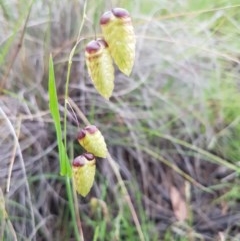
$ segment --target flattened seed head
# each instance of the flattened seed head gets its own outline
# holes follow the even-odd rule
[[[95,159],[94,156],[99,157],[106,158],[107,156],[107,147],[104,138],[98,128],[94,125],[88,125],[90,126],[86,126],[82,131],[80,131],[78,141],[81,146],[86,150],[88,154],[85,155],[85,159],[89,160],[87,161],[93,161],[94,163]],[[81,134],[83,133],[82,132],[85,133],[85,136]]]

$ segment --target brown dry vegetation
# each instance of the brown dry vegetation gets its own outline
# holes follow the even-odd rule
[[[240,240],[239,169],[240,96],[239,92],[240,20],[238,1],[224,1],[214,2],[180,0],[177,4],[164,1],[112,1],[112,5],[127,8],[131,14],[137,38],[137,54],[133,71],[129,78],[116,71],[114,95],[109,102],[97,94],[91,83],[86,70],[84,55],[84,49],[87,42],[100,32],[98,20],[102,13],[112,7],[109,3],[97,2],[90,0],[87,5],[86,16],[82,33],[83,41],[78,45],[73,60],[70,79],[69,96],[86,117],[101,130],[108,145],[109,151],[118,164],[136,211],[146,240]],[[2,0],[1,5],[0,24],[0,78],[1,82],[0,111],[0,161],[0,187],[3,193],[0,197],[0,235],[6,240],[14,240],[15,234],[18,240],[78,240],[73,230],[74,222],[70,214],[64,178],[59,175],[58,152],[55,131],[48,107],[48,60],[51,52],[53,56],[61,117],[64,111],[64,92],[69,54],[76,41],[81,22],[84,2],[75,0],[47,1],[9,1]],[[114,173],[106,160],[98,160],[96,180],[90,194],[85,198],[78,197],[78,204],[83,232],[85,240],[139,240],[129,208],[121,194]],[[71,110],[69,108],[67,132],[69,142],[67,149],[72,157],[81,153],[81,149],[76,140],[77,125]],[[84,127],[82,119],[78,116],[79,126]],[[96,205],[92,204],[95,199]]]

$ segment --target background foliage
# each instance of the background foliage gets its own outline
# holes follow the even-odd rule
[[[146,240],[239,240],[239,166],[240,96],[239,92],[240,20],[240,6],[238,0],[226,0],[214,1],[202,0],[192,1],[188,0],[170,1],[163,0],[133,1],[122,0],[109,2],[88,0],[86,14],[81,36],[83,40],[77,47],[73,60],[70,78],[69,95],[72,101],[87,118],[101,130],[108,145],[109,151],[117,162],[135,208]],[[0,0],[0,31],[0,129],[1,133],[0,164],[0,237],[6,240],[78,240],[74,228],[76,221],[70,214],[65,179],[60,175],[56,135],[48,104],[48,66],[49,54],[53,56],[56,84],[59,102],[60,118],[64,119],[64,94],[69,54],[77,39],[79,28],[82,22],[84,2],[82,0],[60,1],[48,0],[32,1]],[[103,12],[114,6],[126,8],[131,14],[137,38],[137,54],[133,71],[129,78],[117,71],[113,96],[109,103],[97,94],[87,74],[84,56],[85,44],[100,34],[99,19]],[[85,240],[139,240],[138,233],[133,223],[133,217],[119,190],[119,184],[108,162],[100,158],[97,162],[97,174],[93,189],[86,198],[77,197],[82,229]],[[70,158],[83,152],[76,141],[77,125],[71,109],[67,109],[67,149]],[[80,128],[85,126],[76,108]]]

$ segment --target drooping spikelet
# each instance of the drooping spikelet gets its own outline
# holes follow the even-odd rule
[[[109,46],[110,53],[119,69],[125,74],[129,76],[131,72],[134,63],[135,55],[135,50],[136,40],[132,23],[131,18],[127,10],[120,8],[115,8],[110,11],[105,12],[100,18],[100,22],[104,38]]]
[[[107,155],[107,149],[105,141],[103,136],[96,126],[92,125],[90,125],[86,127],[79,132],[77,138],[81,146],[88,152],[93,153],[95,156],[105,158]]]
[[[90,190],[93,185],[96,168],[96,161],[94,155],[90,153],[86,153],[84,154],[79,156],[74,159],[72,165],[72,171],[73,177],[74,187],[78,193],[84,197],[88,194]]]
[[[102,39],[96,39],[98,40],[93,40],[87,44],[85,51],[86,64],[88,69],[88,72],[96,89],[99,93],[101,95],[108,100],[111,96],[114,88],[114,70],[113,63],[109,50],[107,43]]]

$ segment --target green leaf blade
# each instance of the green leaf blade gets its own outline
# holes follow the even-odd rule
[[[59,155],[60,169],[60,174],[64,176],[71,176],[71,169],[68,156],[66,150],[66,148],[63,143],[62,138],[62,131],[60,117],[58,101],[56,88],[56,84],[54,71],[54,67],[52,57],[50,54],[49,63],[49,80],[48,84],[49,98],[49,106],[50,112],[52,116],[56,132],[57,138],[57,142]]]

